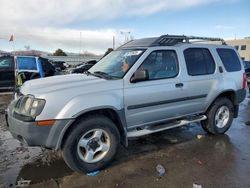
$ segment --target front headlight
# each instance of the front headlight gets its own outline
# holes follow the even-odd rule
[[[42,111],[45,105],[45,100],[43,99],[38,99],[31,95],[27,95],[20,97],[17,102],[15,106],[15,112],[22,115],[31,117],[35,117],[34,118],[39,115]]]

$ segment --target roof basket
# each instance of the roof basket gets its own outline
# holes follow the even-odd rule
[[[191,41],[196,42],[214,41],[218,41],[222,43],[223,45],[227,45],[226,44],[224,40],[220,38],[202,37],[193,36],[177,35],[162,35],[151,44],[151,46],[156,46],[160,45],[165,46],[172,46],[179,43],[190,43]]]

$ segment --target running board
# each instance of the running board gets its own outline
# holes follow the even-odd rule
[[[191,119],[186,119],[180,120],[166,124],[162,124],[148,127],[143,129],[137,130],[139,129],[134,129],[130,131],[127,132],[127,137],[129,138],[138,137],[154,133],[169,129],[181,126],[192,123],[200,121],[207,119],[208,118],[204,115],[202,115]]]

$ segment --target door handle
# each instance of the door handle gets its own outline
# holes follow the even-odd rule
[[[178,88],[182,88],[184,86],[183,83],[178,83],[174,85],[176,86],[174,87]]]
[[[223,73],[223,69],[220,65],[219,67],[219,72],[222,73]]]

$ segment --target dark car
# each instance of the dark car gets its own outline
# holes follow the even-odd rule
[[[52,65],[57,69],[60,70],[64,70],[68,67],[65,66],[66,62],[62,61],[51,61]]]
[[[92,60],[87,62],[86,62],[81,65],[80,65],[77,67],[69,70],[69,73],[83,73],[88,70],[94,65],[98,62],[96,60]]]
[[[15,84],[15,80],[14,61],[14,57],[12,56],[1,56],[0,59],[0,90],[3,91],[13,89],[13,88]]]
[[[249,93],[250,91],[250,61],[244,61],[245,70],[247,78],[248,88],[249,86]]]
[[[17,85],[21,85],[24,82],[28,80],[39,78],[41,77],[41,72],[43,77],[45,77],[52,76],[57,74],[57,72],[55,68],[46,58],[31,56],[1,56],[0,59],[0,90],[3,91],[8,90],[12,90],[15,86],[16,82],[15,77],[15,69],[16,71],[18,80],[22,79],[21,80],[21,82],[17,81]],[[38,62],[41,62],[41,69],[40,67]]]

